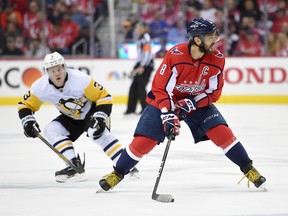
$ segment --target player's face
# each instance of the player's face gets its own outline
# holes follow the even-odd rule
[[[213,52],[213,46],[216,45],[214,44],[218,42],[220,38],[218,34],[215,31],[213,34],[209,35],[205,35],[204,40],[205,44],[204,42],[204,46],[206,53],[210,53]]]
[[[47,72],[51,81],[53,82],[55,86],[60,87],[62,87],[63,86],[65,81],[66,75],[65,67],[62,65],[58,65],[51,67],[47,69]]]

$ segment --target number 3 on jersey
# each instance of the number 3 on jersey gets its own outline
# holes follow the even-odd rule
[[[24,100],[26,101],[31,95],[30,91],[28,91],[23,97]]]
[[[163,64],[161,69],[159,73],[161,74],[159,75],[164,75],[165,71],[167,67],[167,65],[165,64]]]

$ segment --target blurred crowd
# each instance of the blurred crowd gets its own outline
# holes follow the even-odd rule
[[[92,20],[96,20],[98,16],[107,11],[105,1],[99,0],[94,0],[90,2],[90,0],[0,0],[0,52],[1,56],[11,56],[42,57],[48,52],[57,51],[62,54],[66,55],[71,54],[72,45],[83,38],[88,44],[89,40],[89,26]]]
[[[134,1],[134,6],[132,11],[123,24],[123,31],[125,35],[125,41],[129,41],[133,40],[133,29],[136,22],[140,19],[149,24],[149,31],[154,41],[159,41],[163,47],[157,55],[162,57],[165,53],[165,45],[169,42],[179,43],[187,41],[186,32],[186,24],[195,17],[201,17],[209,19],[216,23],[222,35],[220,40],[216,45],[219,50],[229,56],[288,56],[288,5],[287,0],[193,0],[149,0],[143,1]],[[224,11],[224,2],[226,2],[226,6]]]
[[[148,30],[154,41],[162,44],[162,49],[156,54],[161,58],[167,50],[165,44],[170,43],[179,43],[187,41],[186,30],[186,24],[195,17],[208,18],[216,23],[222,35],[221,39],[217,44],[217,48],[229,56],[288,56],[288,0],[132,0],[128,2],[132,5],[126,20],[122,23],[121,32],[124,38],[123,42],[136,41],[134,29],[136,22],[142,20],[148,24]],[[89,48],[90,36],[89,29],[90,23],[102,15],[107,15],[107,0],[8,0],[0,0],[0,57],[18,55],[28,57],[43,57],[47,52],[57,51],[64,55],[71,55],[73,44],[83,40]],[[96,36],[94,40],[100,40]],[[85,47],[79,46],[80,50]],[[227,3],[224,8],[224,2]],[[115,1],[116,6],[118,1]]]

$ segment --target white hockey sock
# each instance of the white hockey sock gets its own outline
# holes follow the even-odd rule
[[[108,129],[105,129],[105,131],[102,136],[98,139],[96,140],[92,140],[96,143],[101,146],[101,147],[108,157],[116,164],[118,160],[123,149],[118,139],[111,134]]]

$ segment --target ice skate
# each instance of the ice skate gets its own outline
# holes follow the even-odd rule
[[[86,181],[87,179],[85,175],[84,164],[82,166],[81,161],[79,155],[77,158],[73,158],[71,161],[71,163],[75,165],[77,167],[83,167],[83,171],[81,174],[77,173],[74,169],[69,166],[59,171],[55,172],[55,176],[56,182],[60,183],[71,182],[79,182]]]
[[[120,174],[115,171],[114,171],[110,174],[108,174],[102,177],[102,178],[99,182],[99,184],[104,191],[107,191],[114,188],[124,177],[124,176]]]
[[[131,169],[129,173],[129,177],[131,180],[135,180],[140,178],[140,174],[138,169],[135,167]]]
[[[252,182],[255,186],[257,188],[261,187],[262,188],[266,190],[264,183],[266,180],[266,178],[259,173],[256,169],[256,168],[252,166],[252,160],[249,164],[242,168],[241,169],[244,173],[244,177],[237,183],[239,184],[246,176],[248,180],[247,186],[250,187],[250,182]]]

